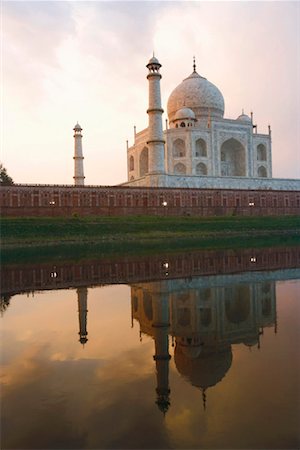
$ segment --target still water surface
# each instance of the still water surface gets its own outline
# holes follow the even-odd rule
[[[299,389],[300,287],[299,270],[284,268],[280,270],[210,275],[168,279],[170,267],[163,261],[164,275],[150,281],[136,280],[128,284],[77,286],[66,288],[13,294],[2,306],[2,449],[159,449],[172,448],[197,449],[298,449],[300,444],[298,426],[300,422]],[[49,277],[60,278],[55,268]]]

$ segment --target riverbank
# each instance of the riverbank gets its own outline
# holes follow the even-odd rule
[[[30,246],[50,244],[77,243],[100,243],[116,241],[121,242],[131,242],[152,241],[170,239],[177,239],[213,237],[224,237],[228,236],[241,237],[257,235],[296,235],[300,233],[300,217],[294,216],[272,217],[159,217],[152,216],[148,217],[141,216],[131,217],[108,217],[94,216],[96,217],[48,218],[1,218],[1,225],[2,244],[4,248],[20,246]]]
[[[36,258],[40,260],[46,258],[84,258],[86,255],[148,253],[158,252],[162,250],[183,250],[217,248],[234,248],[300,245],[300,217],[293,216],[275,217],[211,217],[207,218],[191,217],[98,217],[48,218],[1,218],[2,262],[24,259]]]

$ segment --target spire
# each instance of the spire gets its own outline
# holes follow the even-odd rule
[[[195,56],[193,56],[193,72],[196,73],[196,67]]]
[[[204,388],[201,389],[202,393],[202,398],[204,412],[206,409],[206,391],[205,393],[206,389]]]

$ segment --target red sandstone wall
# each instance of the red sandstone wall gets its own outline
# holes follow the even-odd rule
[[[197,215],[201,216],[224,215],[300,215],[300,191],[240,190],[198,189],[154,188],[127,187],[65,186],[56,186],[14,185],[0,188],[0,204],[2,216],[70,216],[75,214],[82,215]]]

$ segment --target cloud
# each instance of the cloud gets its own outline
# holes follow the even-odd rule
[[[27,108],[34,102],[40,100],[43,93],[43,80],[47,75],[47,70],[58,64],[56,53],[58,47],[67,35],[74,32],[74,26],[72,18],[70,5],[66,2],[3,2],[3,59],[5,92],[7,96],[14,94],[23,100]]]
[[[297,43],[299,39],[299,3],[279,2],[154,2],[5,2],[4,11],[4,163],[16,182],[73,183],[73,126],[78,119],[83,129],[83,145],[86,184],[116,184],[126,180],[126,139],[132,144],[133,124],[140,130],[147,126],[147,114],[148,90],[145,66],[154,49],[162,64],[162,96],[164,109],[170,92],[192,71],[192,56],[196,55],[198,71],[219,87],[225,97],[226,117],[236,118],[243,107],[248,114],[252,109],[260,132],[266,132],[270,122],[273,132],[273,163],[275,176],[288,177],[300,176],[299,153],[299,60]]]

